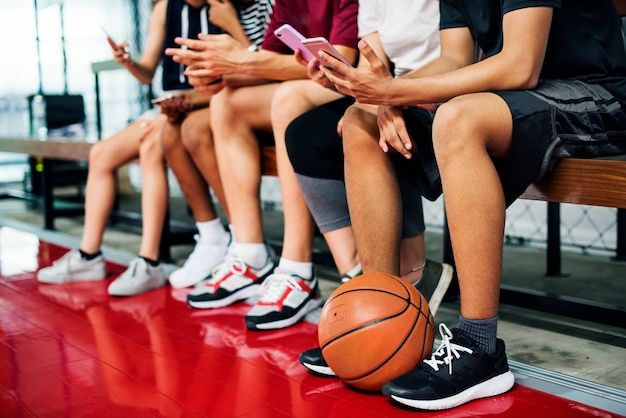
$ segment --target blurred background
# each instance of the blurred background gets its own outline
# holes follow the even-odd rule
[[[130,44],[131,54],[138,56],[141,52],[151,8],[152,0],[37,0],[3,0],[0,4],[0,35],[3,57],[0,61],[0,134],[10,136],[28,136],[29,118],[27,96],[41,91],[47,94],[74,94],[83,96],[86,116],[85,128],[87,139],[94,140],[107,137],[141,114],[149,105],[150,93],[158,94],[160,86],[158,82],[149,88],[141,85],[123,69],[117,69],[102,27],[118,42],[126,41]],[[623,258],[618,236],[617,209],[561,205],[561,233],[563,250],[578,253]],[[546,243],[547,204],[543,202],[518,201],[509,209],[506,236],[507,244],[544,248]],[[26,158],[18,155],[0,153],[0,183],[22,178],[28,167],[24,162]],[[443,204],[441,199],[436,202],[425,202],[426,219],[430,230],[441,230],[444,222]],[[275,179],[264,179],[262,198],[266,206],[281,209],[280,191]],[[99,81],[101,111],[100,136],[98,132],[96,105],[96,75]],[[134,189],[141,189],[141,181],[138,171],[132,169],[128,172]],[[172,194],[180,193],[174,184]]]

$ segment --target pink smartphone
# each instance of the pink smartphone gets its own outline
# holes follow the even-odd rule
[[[352,65],[338,50],[323,37],[317,37],[313,38],[309,38],[302,40],[302,45],[306,47],[315,57],[319,57],[318,52],[322,50],[330,55],[335,58],[341,61],[350,66]]]
[[[307,62],[311,60],[314,56],[304,46],[303,48],[302,41],[306,38],[301,34],[289,24],[285,24],[280,27],[274,31],[274,35],[293,50],[300,50],[303,57]]]

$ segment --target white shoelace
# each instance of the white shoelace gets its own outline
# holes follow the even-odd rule
[[[289,288],[302,291],[301,287],[294,276],[286,273],[274,273],[267,278],[262,285],[260,290],[261,296],[259,300],[260,302],[269,303],[273,303],[279,300],[284,295],[285,291]]]
[[[211,279],[207,282],[216,282],[222,279],[229,271],[235,274],[240,275],[245,272],[248,267],[243,261],[236,257],[232,257],[215,267],[211,275]]]
[[[65,265],[66,270],[69,270],[71,259],[76,256],[73,254],[78,254],[78,258],[80,255],[78,252],[70,251],[60,258],[52,263],[54,265],[60,265],[58,266]]]
[[[129,266],[122,276],[122,278],[127,279],[133,279],[136,277],[136,273],[137,269],[139,266],[140,260],[136,258],[132,260],[131,261],[129,265]]]
[[[452,364],[452,360],[460,358],[461,352],[465,352],[470,354],[474,353],[471,349],[452,343],[453,335],[452,333],[446,325],[442,323],[439,327],[439,330],[442,338],[442,342],[435,352],[432,354],[430,359],[425,360],[423,361],[436,371],[439,371],[439,366],[447,364],[449,369],[449,374],[452,374],[453,369]]]

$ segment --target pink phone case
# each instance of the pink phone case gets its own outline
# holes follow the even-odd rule
[[[319,57],[318,54],[320,50],[326,51],[325,52],[348,65],[352,66],[352,65],[331,43],[323,37],[318,37],[314,38],[308,38],[302,41],[302,45],[304,45],[315,57]]]
[[[275,30],[274,35],[293,50],[300,50],[304,59],[308,62],[314,57],[302,44],[302,40],[306,38],[296,30],[289,24],[285,24]]]

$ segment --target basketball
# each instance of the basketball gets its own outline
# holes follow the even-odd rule
[[[426,300],[415,287],[403,279],[394,275],[379,273],[370,273],[358,276],[339,286],[328,298],[322,309],[318,326],[318,339],[324,358],[335,374],[347,384],[363,391],[380,391],[384,383],[413,369],[431,353],[434,341],[434,320]]]

